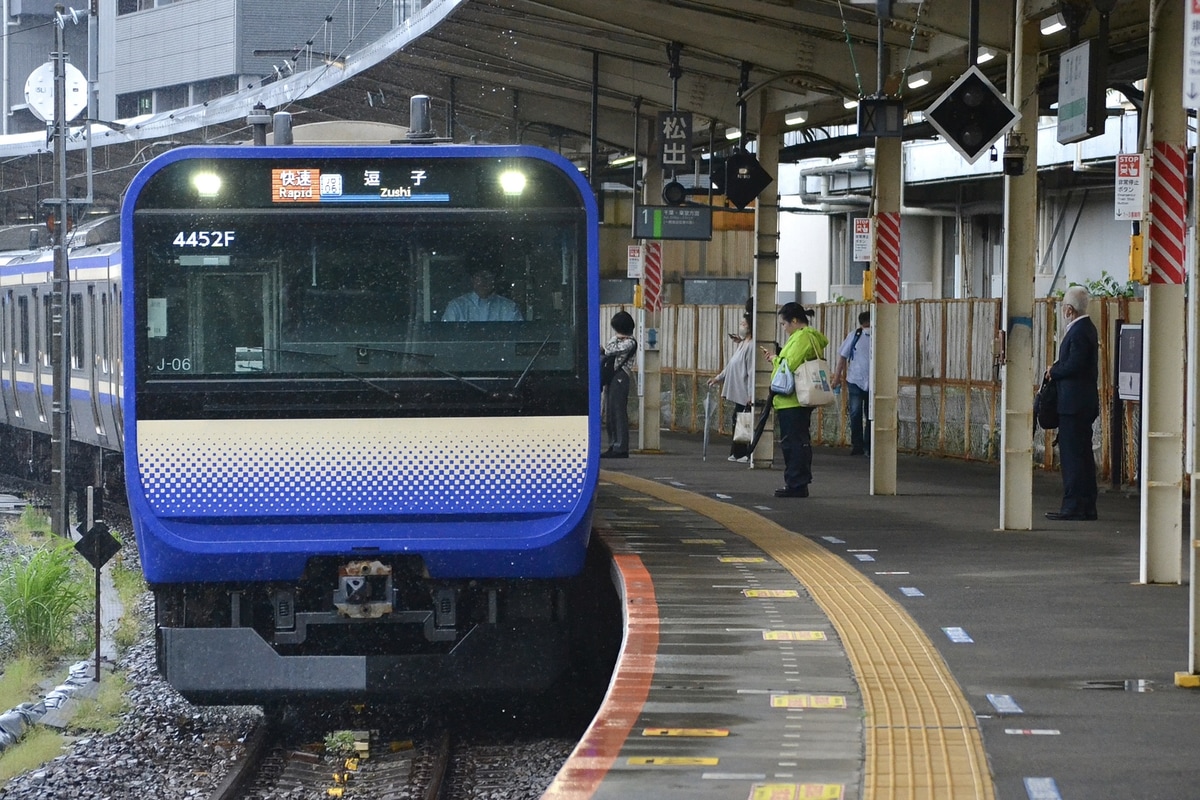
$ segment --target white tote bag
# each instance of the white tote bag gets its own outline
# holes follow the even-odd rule
[[[829,369],[826,361],[820,357],[801,364],[795,373],[795,391],[797,399],[802,407],[820,407],[833,404],[835,396],[829,380]]]
[[[743,411],[735,413],[736,421],[733,436],[733,442],[748,444],[753,440],[754,419],[754,415],[753,411]]]

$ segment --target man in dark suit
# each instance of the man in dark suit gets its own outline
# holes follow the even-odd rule
[[[1099,413],[1098,376],[1098,332],[1087,314],[1089,295],[1084,287],[1074,286],[1066,290],[1062,303],[1062,315],[1066,324],[1059,349],[1058,358],[1047,370],[1048,377],[1057,385],[1057,408],[1060,418],[1058,438],[1064,493],[1059,511],[1045,513],[1047,518],[1053,520],[1095,520],[1097,492],[1096,469],[1092,445],[1093,424]]]

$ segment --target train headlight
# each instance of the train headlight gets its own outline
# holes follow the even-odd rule
[[[199,196],[208,198],[215,197],[220,193],[222,183],[221,179],[217,174],[209,172],[199,172],[192,176],[192,183]]]
[[[506,170],[500,174],[499,181],[504,194],[510,196],[518,196],[522,194],[526,185],[526,176],[521,172],[517,170]]]

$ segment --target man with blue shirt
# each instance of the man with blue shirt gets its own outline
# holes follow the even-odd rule
[[[871,311],[863,311],[858,316],[859,327],[845,338],[839,350],[839,360],[830,384],[835,388],[846,383],[848,394],[848,409],[852,447],[851,455],[866,455],[870,453],[871,423],[869,417],[869,391],[871,352]]]
[[[490,269],[481,269],[472,274],[472,291],[455,298],[448,303],[442,320],[446,322],[500,322],[522,321],[523,318],[517,305],[512,300],[494,293],[495,283],[495,275]]]

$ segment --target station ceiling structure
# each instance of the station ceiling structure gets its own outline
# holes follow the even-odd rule
[[[432,97],[434,127],[458,141],[538,143],[599,171],[612,158],[633,152],[650,155],[652,127],[659,111],[676,109],[693,113],[696,145],[731,148],[725,132],[741,127],[739,100],[747,105],[747,135],[753,137],[762,118],[787,128],[783,118],[803,112],[798,145],[785,149],[780,158],[793,161],[864,146],[852,139],[828,143],[830,127],[854,123],[855,112],[846,101],[880,93],[902,97],[907,110],[924,110],[967,68],[972,6],[977,6],[977,43],[994,57],[980,66],[1000,89],[1004,89],[1017,0],[570,0],[437,0],[416,21],[369,51],[366,58],[327,63],[280,84],[229,96],[201,110],[186,109],[97,138],[95,202],[113,208],[139,166],[163,148],[186,143],[243,141],[251,137],[244,120],[255,102],[294,113],[294,123],[359,120],[408,125],[408,97],[420,93]],[[1039,91],[1046,114],[1057,96],[1057,55],[1076,39],[1097,36],[1101,19],[1095,5],[1114,6],[1109,16],[1110,85],[1130,85],[1146,75],[1152,0],[1022,0],[1027,21],[1062,15],[1069,27],[1040,39],[1043,67]],[[50,194],[53,166],[43,140],[18,152],[0,141],[0,197],[7,208],[33,205]],[[83,160],[75,153],[70,168],[72,186],[78,182]],[[918,73],[928,81],[916,89],[908,84]],[[677,79],[671,73],[673,51],[678,53]]]

